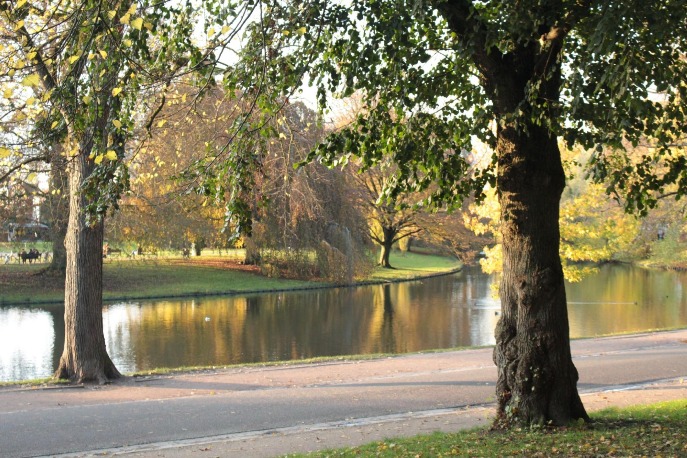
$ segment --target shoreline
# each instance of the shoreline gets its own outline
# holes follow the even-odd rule
[[[495,347],[492,344],[483,346],[474,346],[431,349],[405,353],[382,353],[328,356],[305,359],[287,360],[232,364],[228,365],[216,365],[184,367],[162,367],[121,374],[120,379],[115,379],[110,382],[115,384],[127,381],[148,380],[152,377],[172,378],[182,376],[205,375],[217,374],[224,371],[259,370],[271,368],[291,368],[295,366],[309,367],[327,365],[347,363],[358,363],[368,361],[394,359],[435,354],[479,350]],[[42,378],[14,381],[0,381],[0,393],[8,391],[65,388],[80,388],[93,385],[92,383],[76,384],[64,379]],[[620,339],[630,337],[640,337],[650,335],[675,333],[687,330],[686,326],[661,329],[650,329],[642,331],[626,332],[585,337],[569,338],[570,342],[600,339]]]
[[[290,292],[307,291],[341,288],[351,288],[416,281],[455,274],[461,272],[465,266],[461,263],[458,267],[445,271],[427,273],[405,278],[399,278],[357,281],[349,284],[342,284],[311,282],[314,284],[297,287],[273,288],[246,290],[228,290],[212,292],[203,292],[197,291],[179,294],[159,295],[126,295],[107,297],[103,296],[103,305],[119,301],[171,299],[198,298],[226,296],[235,296]],[[63,298],[38,300],[16,301],[0,300],[0,306],[22,306],[45,305],[56,305],[64,303]]]

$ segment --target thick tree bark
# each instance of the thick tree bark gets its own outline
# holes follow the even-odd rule
[[[493,358],[498,369],[497,395],[498,409],[497,423],[551,424],[562,425],[579,418],[588,419],[577,390],[578,373],[572,362],[569,340],[569,329],[563,273],[559,256],[559,200],[565,184],[565,179],[556,138],[543,127],[530,125],[525,128],[508,125],[499,129],[497,146],[498,162],[498,187],[501,206],[501,220],[503,240],[503,274],[500,291],[502,314],[496,329],[496,345]]]
[[[67,254],[65,293],[65,337],[64,350],[54,377],[68,379],[78,382],[93,381],[103,383],[110,379],[119,378],[120,374],[107,354],[103,330],[102,309],[102,281],[103,265],[102,261],[103,227],[102,221],[92,225],[87,224],[85,212],[86,198],[80,191],[81,185],[92,170],[93,164],[84,153],[70,159],[68,167],[70,195],[69,220],[65,242]]]

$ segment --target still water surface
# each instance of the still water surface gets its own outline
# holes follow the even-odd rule
[[[324,356],[379,353],[401,353],[462,346],[493,344],[499,304],[492,296],[491,283],[495,280],[474,268],[468,268],[459,274],[420,281],[385,285],[247,296],[166,301],[133,301],[106,305],[104,309],[104,328],[108,351],[122,373],[153,368],[287,360]],[[623,265],[609,265],[580,283],[567,285],[571,336],[579,337],[680,326],[687,326],[687,291],[683,290],[687,277],[686,273],[647,270]],[[19,380],[52,375],[62,350],[64,338],[63,308],[0,307],[0,381]]]

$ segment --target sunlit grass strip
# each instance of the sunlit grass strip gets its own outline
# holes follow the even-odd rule
[[[0,388],[13,387],[24,387],[29,388],[50,386],[67,385],[71,383],[69,380],[63,379],[56,379],[49,377],[48,378],[14,381],[6,382],[0,381]]]
[[[314,457],[439,457],[458,456],[481,457],[588,457],[607,456],[630,457],[676,457],[687,456],[687,399],[621,409],[606,409],[592,415],[593,424],[576,424],[562,428],[523,428],[510,431],[490,431],[483,428],[449,434],[439,433],[408,438],[384,440],[359,447],[335,450],[329,450],[303,455],[288,455]]]
[[[304,365],[313,364],[323,364],[350,361],[361,361],[400,356],[393,354],[371,354],[367,355],[347,355],[324,357],[317,357],[299,360],[277,361],[273,361],[227,365],[191,366],[172,368],[163,367],[133,372],[125,375],[135,377],[140,377],[162,375],[177,375],[191,373],[204,373],[235,369],[277,367]]]
[[[462,263],[456,258],[433,255],[419,254],[408,252],[391,251],[390,262],[392,269],[377,267],[370,276],[362,280],[372,281],[379,280],[403,280],[426,276],[432,274],[445,273],[458,270],[462,267]]]

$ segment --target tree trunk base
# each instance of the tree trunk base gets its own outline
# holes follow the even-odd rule
[[[58,379],[69,380],[74,383],[81,383],[94,382],[102,385],[114,380],[122,377],[122,375],[108,357],[103,367],[85,367],[78,371],[65,362],[65,356],[63,355],[53,378]]]

